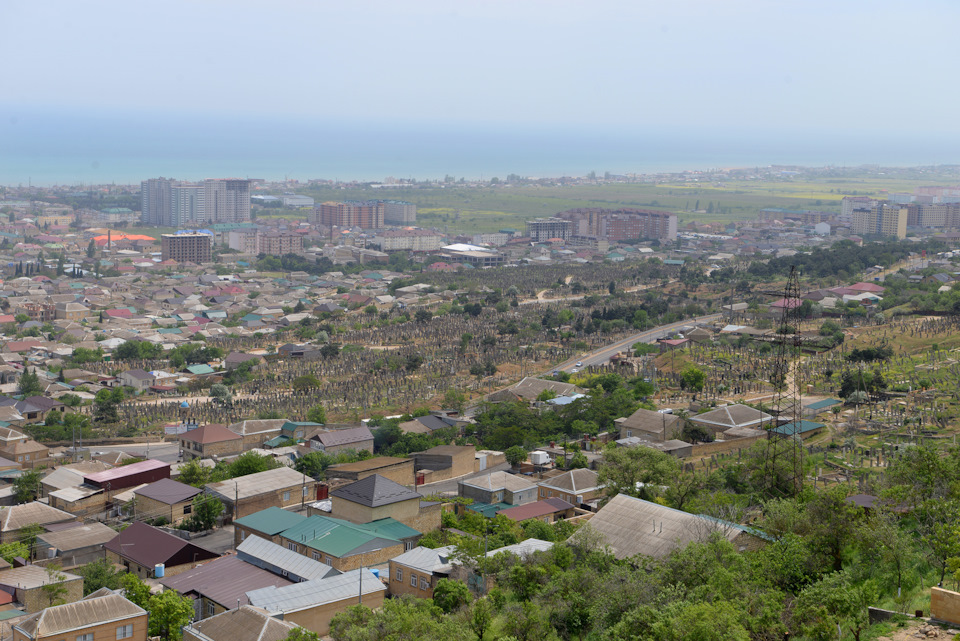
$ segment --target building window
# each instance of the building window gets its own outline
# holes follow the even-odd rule
[[[296,552],[298,551],[298,546],[294,543],[288,543],[287,546],[289,550]]]
[[[78,635],[76,637],[76,641],[93,641],[94,637],[93,633],[86,633],[88,634]]]
[[[415,548],[415,543],[410,541],[409,541],[404,543],[405,547],[404,546],[405,551],[409,551]]]
[[[320,561],[320,553],[316,551],[315,550],[312,554],[312,558],[316,561]]]
[[[416,587],[417,585],[417,575],[413,574],[411,574],[410,583],[411,586]]]
[[[308,494],[308,488],[306,487],[305,486],[302,490],[302,496],[306,497]]]
[[[429,581],[424,577],[420,577],[420,589],[423,590],[428,590],[430,586],[429,585]]]
[[[116,637],[118,640],[128,638],[133,636],[133,625],[131,624],[121,626],[117,627],[116,632]]]
[[[403,572],[402,568],[398,567],[397,566],[395,573],[395,580],[401,582],[402,582],[403,578]]]
[[[283,494],[283,501],[286,502],[290,500],[290,493],[289,491],[285,491]]]
[[[246,536],[246,532],[242,530],[240,530],[240,540],[241,542],[245,540]]]
[[[214,616],[215,612],[215,604],[211,601],[208,600],[206,604],[206,617],[210,617]]]
[[[183,515],[187,515],[192,513],[192,504],[187,504],[189,505],[184,505],[183,510]]]
[[[542,488],[540,490],[540,495],[541,497],[545,497],[546,495],[546,490]]]
[[[330,556],[327,556],[326,559],[326,564],[332,566],[333,560]]]

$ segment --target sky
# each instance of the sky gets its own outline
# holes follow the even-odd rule
[[[446,122],[496,126],[638,129],[723,128],[730,131],[823,130],[917,134],[957,133],[956,56],[952,46],[960,2],[697,0],[576,2],[564,0],[263,1],[213,0],[138,2],[4,0],[0,5],[0,57],[6,61],[0,104],[12,109],[99,110],[114,113],[192,113],[386,124]]]

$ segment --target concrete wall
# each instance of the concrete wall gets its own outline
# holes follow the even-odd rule
[[[125,560],[111,550],[105,550],[105,556],[108,561],[115,564],[123,565],[129,573],[135,574],[141,579],[153,578],[155,569],[153,566],[147,567],[132,561]],[[175,566],[165,566],[164,573],[165,577],[173,576],[196,567],[206,561],[196,563],[188,563]]]
[[[300,542],[291,540],[281,537],[280,545],[310,558],[314,558],[314,552],[318,553],[319,558],[314,559],[329,565],[342,572],[360,568],[361,556],[358,554],[342,558],[331,556],[307,546]],[[387,563],[390,559],[400,555],[405,551],[403,542],[399,542],[395,545],[386,547],[380,550],[362,554],[363,567],[375,566]],[[289,545],[293,543],[293,548]]]
[[[85,516],[105,511],[107,500],[107,494],[102,491],[79,500],[67,502],[56,496],[49,497],[49,506],[80,516]]]
[[[420,508],[416,515],[409,518],[404,518],[394,517],[399,521],[408,526],[422,533],[426,533],[440,528],[441,524],[441,517],[444,506],[443,504],[437,503],[438,504]]]
[[[960,593],[936,587],[931,587],[931,599],[930,614],[932,618],[947,622],[956,625],[960,625]]]
[[[335,615],[358,603],[359,599],[354,597],[331,603],[326,604],[296,612],[285,613],[283,617],[284,621],[295,623],[322,636],[328,635],[330,628],[330,622]],[[375,593],[363,595],[362,604],[372,609],[380,609],[383,605],[385,592],[381,591]]]
[[[172,505],[167,504],[145,496],[137,495],[135,503],[136,507],[135,511],[137,519],[143,519],[148,518],[155,519],[162,516],[171,524],[178,523],[188,516],[184,514],[184,509],[189,506],[192,510],[192,499]]]
[[[22,602],[27,612],[32,613],[42,610],[50,606],[51,604],[49,595],[40,587],[26,589],[16,588],[16,600]],[[78,578],[64,581],[62,586],[67,591],[57,598],[64,603],[72,603],[81,599],[83,595],[83,579],[79,577]],[[112,638],[115,638],[115,630]]]
[[[239,509],[235,508],[233,497],[228,496],[220,497],[226,508],[226,513],[237,519],[260,511],[270,507],[279,507],[283,508],[298,505],[315,500],[316,494],[316,481],[309,478],[305,484],[301,483],[274,491],[269,491],[259,495],[247,498],[239,498]],[[284,499],[285,492],[289,492],[288,498]],[[302,494],[305,486],[306,495]]]
[[[406,594],[425,599],[432,599],[438,577],[396,562],[391,560],[389,564],[389,580],[387,584],[390,596],[398,596]],[[427,589],[421,588],[420,578],[427,579]],[[411,577],[416,577],[416,585],[411,585]]]
[[[88,626],[71,630],[66,636],[62,633],[48,636],[29,637],[13,628],[13,641],[34,641],[59,640],[65,637],[69,639],[86,634],[93,634],[94,641],[116,640],[117,628],[128,624],[133,626],[133,636],[129,637],[129,641],[146,641],[148,630],[148,616],[145,614],[118,621],[112,621],[108,623]]]
[[[414,463],[413,459],[406,459],[399,462],[358,472],[350,472],[338,469],[338,466],[331,466],[327,471],[327,478],[341,478],[354,481],[361,480],[369,476],[376,474],[405,486],[413,486],[415,482],[414,471]]]
[[[402,522],[406,519],[416,518],[419,512],[420,499],[414,499],[403,501],[380,507],[372,508],[336,496],[332,496],[332,511],[331,516],[357,523],[368,523],[372,521],[390,517]]]
[[[754,436],[738,439],[693,445],[690,457],[707,456],[711,454],[732,452],[741,449],[745,449],[749,447],[758,440],[766,440],[766,436]]]

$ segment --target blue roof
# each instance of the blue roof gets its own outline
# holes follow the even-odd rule
[[[823,400],[812,403],[806,406],[806,409],[818,410],[827,408],[841,403],[842,402],[836,399],[829,398]]]
[[[210,366],[206,364],[198,364],[196,365],[188,366],[186,369],[191,373],[197,375],[214,373],[215,370]]]
[[[814,421],[801,420],[799,423],[795,422],[788,423],[771,429],[772,432],[783,435],[789,435],[802,434],[825,427],[825,424],[813,422]]]

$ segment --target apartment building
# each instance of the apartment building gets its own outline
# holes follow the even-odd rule
[[[443,246],[444,238],[440,234],[426,230],[396,230],[381,232],[374,237],[372,243],[379,246],[381,251],[387,252],[392,251],[416,251],[425,252],[438,250]]]
[[[171,234],[164,234],[161,238],[162,260],[173,260],[177,262],[192,262],[198,264],[212,261],[212,235],[194,232],[193,233]]]
[[[330,201],[321,204],[315,209],[311,218],[311,223],[344,228],[358,227],[364,229],[381,229],[384,225],[386,206],[383,201],[349,201],[337,202]]]

